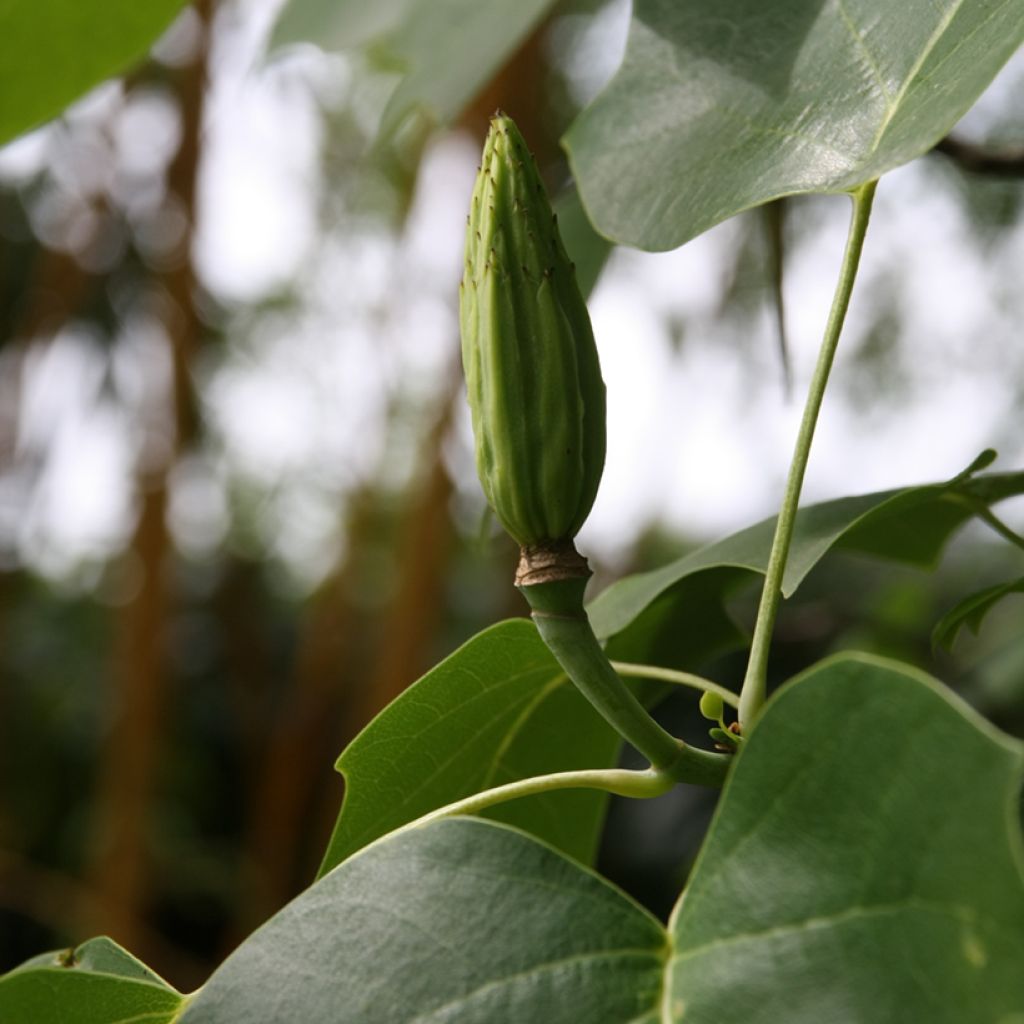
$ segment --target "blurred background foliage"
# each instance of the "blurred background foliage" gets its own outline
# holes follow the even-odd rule
[[[478,144],[496,107],[516,117],[556,194],[568,183],[558,139],[617,64],[628,10],[620,0],[566,0],[539,16],[443,128],[415,103],[385,138],[377,130],[402,66],[379,44],[333,56],[304,49],[263,62],[277,2],[195,0],[143,64],[0,154],[0,971],[42,950],[107,932],[185,990],[200,983],[228,949],[311,880],[343,795],[332,761],[368,719],[434,662],[488,623],[524,612],[509,584],[516,552],[482,517],[462,405],[455,308],[461,223]],[[794,200],[740,217],[683,250],[682,262],[614,251],[591,233],[569,194],[561,199],[578,264],[595,287],[595,320],[613,398],[659,435],[645,442],[612,423],[609,498],[588,538],[601,584],[623,571],[654,565],[773,510],[793,435],[777,321],[784,308],[795,395],[821,326],[845,211],[826,199]],[[1024,67],[1016,59],[958,134],[880,189],[880,226],[835,385],[836,420],[824,424],[817,498],[952,475],[987,443],[1003,449],[1003,467],[1021,466],[1024,127],[1018,102]],[[911,660],[936,672],[1003,728],[1024,736],[1024,637],[1021,595],[1011,596],[948,652],[930,647],[934,623],[967,592],[1022,574],[1023,555],[980,526],[961,536],[935,577],[837,556],[818,569],[782,615],[772,668],[778,682],[835,648],[856,647]],[[601,867],[662,912],[690,864],[714,801],[684,789],[650,804],[613,803]],[[681,420],[671,397],[638,416],[646,381],[660,373],[696,381]],[[735,686],[744,666],[740,651],[701,669]],[[700,734],[691,700],[662,709],[681,731]],[[621,466],[633,461],[657,465],[645,488]],[[626,353],[601,339],[628,324]],[[738,599],[737,619],[750,621],[755,594]],[[702,391],[718,411],[697,410]]]

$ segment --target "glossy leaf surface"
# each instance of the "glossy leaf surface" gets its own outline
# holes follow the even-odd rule
[[[477,635],[398,697],[345,749],[336,766],[346,779],[346,797],[321,870],[326,871],[371,841],[428,812],[476,792],[525,777],[557,771],[613,766],[621,741],[563,674],[528,619],[503,622]],[[607,797],[599,791],[580,790],[534,796],[494,808],[489,816],[513,823],[585,861],[593,857]]]
[[[1024,12],[1017,0],[690,0],[635,0],[626,55],[618,74],[569,131],[565,140],[586,207],[598,229],[617,241],[652,250],[674,248],[742,210],[794,193],[844,191],[873,179],[925,152],[953,127],[1024,40]]]

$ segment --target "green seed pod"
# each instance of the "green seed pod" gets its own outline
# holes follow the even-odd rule
[[[459,296],[462,352],[476,446],[476,464],[485,495],[506,531],[525,548],[572,540],[588,516],[598,489],[605,458],[605,392],[588,312],[534,161],[513,121],[500,113],[493,117],[472,197],[465,248],[465,268]]]
[[[721,721],[724,711],[724,703],[722,697],[717,693],[710,691],[705,691],[702,695],[699,702],[699,707],[701,715],[706,719],[713,721]]]

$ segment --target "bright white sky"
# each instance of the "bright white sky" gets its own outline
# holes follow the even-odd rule
[[[264,66],[259,60],[277,0],[255,0],[224,9],[208,119],[196,261],[209,290],[241,308],[301,280],[302,310],[238,319],[234,355],[206,376],[206,398],[221,450],[211,463],[189,462],[176,474],[172,519],[180,544],[199,555],[220,543],[228,520],[223,468],[268,494],[268,542],[301,581],[315,582],[337,548],[338,496],[385,464],[397,484],[409,472],[419,420],[389,443],[380,429],[386,404],[397,387],[427,409],[457,346],[456,302],[464,221],[478,142],[451,135],[430,147],[404,237],[367,230],[318,241],[322,124],[319,105],[351,87],[346,61],[307,50]],[[616,251],[592,298],[591,309],[609,395],[609,457],[601,493],[580,541],[583,549],[613,564],[640,528],[657,519],[692,536],[712,539],[773,513],[779,500],[804,393],[827,312],[845,235],[848,201],[837,197],[799,202],[794,218],[820,217],[819,229],[788,253],[785,287],[796,389],[791,403],[783,401],[771,322],[766,312],[743,339],[718,309],[727,259],[741,224],[728,222],[671,254]],[[918,161],[882,180],[836,375],[841,376],[871,311],[867,306],[878,282],[896,281],[908,331],[894,339],[895,365],[909,380],[907,401],[866,411],[834,391],[826,400],[804,494],[808,501],[953,476],[988,445],[1000,448],[1002,469],[1024,465],[1024,436],[1011,420],[1024,366],[1019,324],[1024,323],[1024,223],[983,252],[952,179],[932,162]],[[45,571],[58,576],[81,559],[98,559],[118,545],[131,520],[130,467],[135,454],[124,414],[101,399],[99,352],[92,341],[69,329],[26,375],[21,451],[49,451],[42,483],[27,510],[16,481],[0,480],[0,532]],[[118,120],[119,152],[141,175],[176,132],[173,113],[154,96],[129,107]],[[625,7],[620,1],[589,35],[576,86],[588,95],[612,72],[622,47]],[[15,180],[53,156],[53,135],[44,130],[0,152],[0,174]],[[130,324],[113,370],[129,395],[139,360],[159,350],[146,323]],[[460,444],[451,451],[467,525],[478,515],[481,499],[471,469],[468,417],[462,416]],[[1024,75],[1024,60],[1017,59],[969,117],[962,131],[981,133]],[[678,352],[668,343],[667,320],[684,322],[686,337]],[[110,89],[90,99],[76,117],[110,101]]]

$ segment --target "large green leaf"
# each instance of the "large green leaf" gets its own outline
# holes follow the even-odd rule
[[[867,657],[845,656],[825,662],[789,685],[773,700],[739,756],[693,876],[668,930],[596,875],[515,829],[482,821],[455,819],[407,829],[373,843],[328,874],[247,940],[196,994],[181,1019],[185,1024],[258,1024],[297,1019],[312,1024],[431,1022],[450,1024],[668,1024],[960,1024],[977,1021],[1011,1024],[1024,1005],[1024,881],[1016,803],[1024,765],[1022,745],[999,734],[934,682],[911,668]]]
[[[780,691],[753,732],[728,784],[690,884],[672,917],[673,947],[666,997],[673,1019],[692,1024],[869,1024],[1017,1022],[1024,1007],[1024,884],[1018,804],[1024,755],[1021,744],[1000,734],[926,676],[906,666],[865,657],[845,656],[827,661]]]
[[[675,247],[740,211],[791,193],[846,191],[910,160],[933,146],[969,108],[1024,39],[1024,11],[1015,0],[635,0],[625,61],[610,85],[577,120],[565,140],[586,207],[598,229],[617,241],[656,251]]]
[[[973,516],[976,509],[1024,492],[1024,473],[973,475],[991,461],[995,453],[986,452],[967,470],[948,482],[841,499],[803,508],[798,514],[783,586],[783,594],[790,597],[814,566],[831,550],[858,552],[925,568],[933,567],[952,533]],[[612,640],[611,651],[619,656],[665,660],[673,645],[672,636],[696,611],[713,626],[694,631],[685,655],[694,666],[729,642],[723,601],[736,588],[765,572],[775,525],[774,518],[698,550],[657,570],[626,577],[605,589],[590,606],[591,619],[600,638]]]
[[[173,1020],[184,1004],[185,998],[134,957],[107,937],[90,940],[76,948],[40,955],[0,979],[0,1021],[11,1024],[162,1024]]]
[[[123,72],[140,59],[183,6],[183,0],[44,0],[35,4],[24,0],[0,0],[0,144],[60,113],[65,106],[103,80]]]
[[[373,840],[426,813],[481,790],[530,776],[564,770],[613,766],[621,741],[567,679],[528,619],[503,622],[477,635],[418,681],[381,712],[343,752],[336,765],[347,781],[344,803],[320,871],[325,872]],[[497,807],[488,815],[517,825],[586,862],[593,858],[608,797],[597,790],[578,790],[534,796]]]
[[[325,872],[371,841],[428,812],[483,789],[536,774],[615,764],[619,739],[569,683],[527,620],[512,620],[482,632],[418,682],[379,715],[342,754],[337,768],[346,778],[346,798],[321,869]],[[772,519],[654,572],[625,578],[602,593],[589,609],[595,628],[615,656],[669,663],[682,651],[689,667],[742,639],[723,606],[730,592],[764,572],[774,526]],[[973,503],[987,504],[1024,491],[1024,474],[970,475],[992,459],[988,452],[966,472],[945,483],[844,499],[806,508],[799,514],[784,590],[790,595],[816,563],[831,549],[858,551],[924,566],[932,565],[951,533],[973,514]],[[593,858],[607,798],[598,791],[579,790],[532,797],[495,808],[490,815],[533,833],[585,862]]]
[[[306,1024],[379,1024],[458,1022],[462,1024],[596,1024],[655,1023],[657,1017],[645,1014],[656,1002],[662,979],[666,935],[657,921],[601,879],[547,847],[507,827],[466,819],[454,819],[407,831],[363,850],[319,881],[241,945],[202,988],[181,1018],[182,1024],[258,1024],[298,1020]]]
[[[450,123],[506,61],[551,7],[555,0],[519,0],[515,3],[485,3],[475,0],[291,0],[282,13],[271,44],[275,46],[308,40],[328,49],[367,47],[382,67],[399,72],[401,78],[385,112],[381,130],[387,136],[414,110],[438,123]]]

